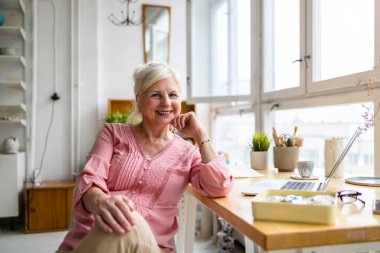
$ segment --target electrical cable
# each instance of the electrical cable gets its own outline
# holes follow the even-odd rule
[[[43,152],[41,157],[39,170],[37,174],[33,179],[34,184],[36,180],[40,174],[42,170],[45,156],[47,147],[50,134],[52,124],[54,119],[55,105],[55,101],[53,101],[52,106],[51,114],[50,116],[50,120],[47,131],[45,138],[44,147]]]
[[[56,64],[56,36],[57,31],[56,26],[56,8],[55,3],[49,0],[40,0],[40,2],[45,2],[51,5],[53,16],[52,28],[53,32],[53,45],[52,49],[53,61],[52,63],[53,67],[53,74],[54,78],[53,83],[53,88],[54,92],[50,99],[52,99],[52,107],[48,128],[45,137],[44,146],[40,162],[40,166],[38,170],[34,169],[32,174],[32,178],[33,186],[40,175],[43,169],[44,161],[48,143],[49,138],[52,125],[54,119],[55,107],[55,102],[60,99],[56,91],[57,89],[57,85]]]

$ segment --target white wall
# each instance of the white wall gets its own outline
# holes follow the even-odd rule
[[[33,67],[36,78],[34,100],[33,102],[36,106],[36,111],[31,111],[31,105],[28,109],[36,123],[32,128],[33,136],[34,160],[32,157],[32,164],[28,171],[28,177],[31,177],[33,169],[40,169],[42,163],[41,179],[62,179],[70,177],[70,144],[69,140],[70,132],[70,81],[71,77],[70,66],[70,18],[70,1],[57,1],[37,0],[35,6],[34,18],[37,25],[35,29],[37,40],[33,42],[35,45],[36,66]],[[53,103],[50,97],[56,91],[61,98],[54,105],[54,113],[45,153],[44,153],[46,137],[48,133],[48,128],[51,118],[53,107]],[[31,92],[31,84],[28,84],[28,91]]]
[[[118,0],[74,0],[70,1],[52,0],[56,3],[57,9],[57,65],[57,90],[61,98],[55,105],[55,114],[46,151],[43,168],[40,180],[61,180],[71,178],[71,170],[81,168],[98,132],[103,125],[106,115],[108,98],[114,98],[133,99],[133,86],[131,76],[135,66],[143,63],[143,50],[142,25],[134,27],[118,27],[109,22],[108,17],[111,12],[118,16],[123,7]],[[52,103],[49,98],[53,92],[53,77],[52,54],[53,36],[51,28],[52,14],[49,10],[46,0],[33,0],[37,2],[37,33],[38,37],[35,55],[37,57],[36,78],[37,91],[35,137],[35,155],[31,169],[39,168],[49,121]],[[131,9],[136,11],[135,16],[140,17],[142,9],[142,4],[150,4],[171,6],[172,21],[171,32],[170,64],[176,68],[181,74],[185,85],[186,74],[186,0],[142,0],[131,4]],[[79,25],[72,33],[71,7],[78,8],[78,21],[74,20],[74,26]],[[76,78],[72,80],[72,72]],[[73,36],[74,44],[70,41]],[[79,120],[75,119],[78,113]]]

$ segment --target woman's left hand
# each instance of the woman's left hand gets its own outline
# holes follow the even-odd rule
[[[178,116],[173,119],[171,123],[177,130],[183,134],[188,137],[194,138],[196,140],[206,138],[208,138],[207,135],[206,131],[204,130],[194,112],[189,112],[187,113],[178,115]]]
[[[178,131],[187,137],[193,138],[199,147],[203,163],[207,163],[214,159],[217,155],[210,141],[209,135],[201,125],[197,117],[194,112],[189,112],[184,114],[181,114],[173,119],[171,123]]]

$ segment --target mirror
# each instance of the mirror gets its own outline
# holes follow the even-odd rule
[[[170,7],[164,6],[147,5],[143,5],[143,15],[144,19],[143,23],[144,45],[144,59],[145,63],[152,61],[164,62],[169,63],[169,56],[170,34]]]

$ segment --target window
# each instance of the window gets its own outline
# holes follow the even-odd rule
[[[380,52],[380,48],[374,46],[379,44],[379,36],[380,30],[375,27],[376,21],[380,18],[379,5],[375,5],[375,0],[338,0],[334,1],[322,0],[309,1],[291,0],[271,0],[263,2],[263,35],[262,42],[263,59],[262,66],[264,99],[291,97],[345,87],[355,89],[357,84],[366,82],[373,70]]]
[[[374,65],[374,26],[375,22],[374,15],[374,0],[336,0],[332,1],[324,0],[313,1],[313,20],[319,22],[314,22],[313,33],[313,82],[330,79],[371,70]]]
[[[361,116],[364,111],[361,103],[355,104],[347,104],[335,106],[316,107],[310,108],[275,111],[271,113],[271,125],[276,126],[276,129],[279,134],[283,133],[292,134],[294,126],[299,126],[298,134],[304,138],[304,144],[300,151],[300,160],[310,160],[314,161],[316,169],[324,169],[324,149],[325,139],[334,137],[343,139],[345,146],[358,127],[364,124],[364,120]],[[363,132],[353,145],[343,161],[346,176],[373,176],[374,170],[374,133],[372,127],[367,132]],[[366,103],[365,105],[373,108],[373,104]]]
[[[191,68],[190,75],[191,88],[188,92],[188,101],[201,101],[201,97],[217,97],[229,100],[230,97],[245,96],[250,96],[251,90],[251,83],[250,79],[251,69],[251,43],[250,0],[195,0],[191,2],[192,15],[191,26],[191,46],[192,50],[191,57],[192,59],[190,64]],[[206,98],[206,102],[210,101]]]
[[[214,134],[225,142],[233,130],[227,127],[240,118],[239,110],[256,112],[252,114],[256,126],[268,133],[275,126],[289,132],[296,122],[304,132],[304,136],[313,144],[301,153],[303,159],[317,160],[317,166],[323,167],[323,153],[324,139],[339,134],[346,140],[355,132],[361,113],[356,109],[361,107],[361,102],[379,107],[380,95],[379,83],[374,86],[376,100],[366,94],[369,77],[380,78],[380,2],[373,0],[315,0],[311,1],[293,0],[254,0],[248,1],[250,5],[250,28],[251,34],[234,34],[245,26],[235,26],[235,21],[243,16],[237,5],[244,6],[245,0],[193,0],[191,6],[192,12],[191,35],[189,66],[191,75],[190,96],[199,96],[195,102],[232,102],[228,104],[213,104],[214,110],[228,113],[218,115],[213,124]],[[374,142],[374,136],[380,136],[380,119],[378,114],[375,127],[362,135],[345,159],[351,174],[380,176],[380,158],[374,156],[374,150],[380,150],[380,142]],[[245,66],[243,58],[246,46],[240,46],[241,39],[248,35],[250,39],[250,73],[244,70],[244,76],[238,73]],[[249,156],[236,146],[237,153],[230,157],[239,161],[248,162]],[[252,134],[254,130],[253,124],[249,129],[240,129],[239,136]],[[232,140],[230,144],[219,143],[221,150],[234,150]],[[244,82],[250,76],[250,92],[246,93]],[[335,118],[330,118],[331,114],[340,116]],[[231,115],[230,111],[236,111],[236,115]],[[301,121],[310,118],[310,122]]]
[[[301,59],[300,52],[300,0],[281,0],[277,1],[273,0],[268,1],[263,1],[264,22],[263,39],[264,62],[263,67],[263,74],[264,92],[281,90],[300,86],[300,63]]]
[[[253,113],[247,113],[240,115],[221,115],[216,117],[213,132],[213,138],[215,146],[219,152],[227,153],[230,160],[232,164],[248,164],[250,161],[250,149],[248,144],[251,140],[255,129],[255,118]]]

